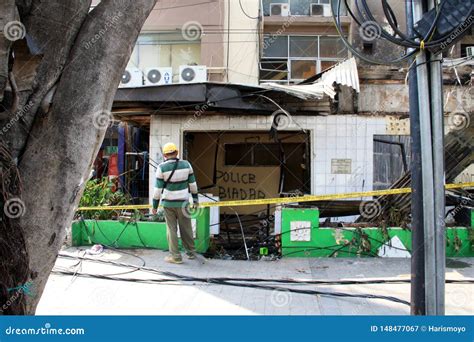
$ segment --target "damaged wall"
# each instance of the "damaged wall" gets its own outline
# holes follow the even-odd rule
[[[404,84],[373,84],[361,83],[361,91],[358,95],[358,112],[361,114],[391,114],[408,115],[409,111],[409,107],[408,86]],[[444,95],[445,115],[448,116],[452,112],[460,111],[469,112],[474,111],[474,99],[472,87],[463,87],[451,85],[444,85]]]
[[[329,194],[362,191],[369,191],[373,189],[373,135],[391,134],[389,117],[383,117],[352,115],[332,115],[328,116],[293,116],[285,131],[299,131],[302,126],[310,132],[311,194]],[[245,131],[269,130],[273,122],[271,116],[253,116],[209,115],[197,117],[191,115],[156,115],[151,117],[150,144],[150,156],[155,160],[162,160],[161,151],[162,145],[169,141],[177,143],[182,150],[184,144],[183,131]],[[150,190],[154,185],[154,178],[150,177]],[[198,184],[203,187],[209,184]]]

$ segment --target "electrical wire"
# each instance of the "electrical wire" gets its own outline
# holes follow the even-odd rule
[[[293,293],[337,297],[357,298],[376,299],[380,299],[402,304],[409,305],[411,304],[404,300],[395,297],[389,296],[366,294],[355,294],[339,292],[332,292],[313,290],[307,290],[284,287],[279,286],[263,285],[252,283],[248,283],[241,280],[236,281],[223,278],[203,278],[188,276],[184,276],[168,272],[163,272],[156,270],[152,270],[156,273],[170,277],[173,277],[182,282],[184,281],[197,282],[228,286],[252,288],[277,291],[285,291]],[[121,278],[113,276],[87,273],[74,273],[70,271],[58,270],[57,269],[52,271],[53,274],[65,275],[69,276],[73,274],[77,277],[83,277],[108,280],[156,284],[169,283],[170,279],[154,279],[132,278]],[[136,265],[131,267],[138,268]],[[122,265],[122,266],[129,267],[129,266]]]
[[[211,279],[199,278],[192,277],[188,281],[228,286],[250,288],[277,291],[283,291],[293,293],[334,297],[358,298],[369,299],[380,299],[410,306],[409,302],[395,297],[369,294],[355,294],[339,292],[332,292],[312,290],[307,290],[284,287],[267,285],[263,285],[248,283],[240,283],[228,281],[215,281]],[[119,281],[139,283],[160,284],[169,282],[169,280],[133,278],[122,278],[86,273],[77,273],[76,276],[80,277],[93,278],[97,279]],[[58,270],[52,270],[53,274],[65,275],[70,276],[73,272]],[[180,281],[184,281],[181,278]]]
[[[118,267],[125,267],[134,268],[139,267],[141,271],[183,280],[189,280],[204,279],[213,281],[260,282],[291,284],[330,285],[352,285],[375,284],[406,283],[410,283],[410,278],[402,279],[391,279],[377,278],[366,280],[352,279],[330,280],[316,280],[288,278],[281,279],[277,278],[256,278],[228,277],[218,277],[198,278],[190,276],[178,274],[173,272],[163,271],[155,268],[143,266],[138,266],[111,260],[105,260],[72,255],[59,252],[58,257],[62,258],[94,262],[103,264],[107,264]],[[469,284],[474,283],[474,278],[468,278],[466,279],[446,279],[446,283],[451,284]],[[130,253],[125,253],[134,256],[136,256]]]
[[[261,16],[253,17],[248,14],[247,13],[244,8],[242,2],[242,0],[239,0],[239,2],[240,8],[243,14],[250,19],[255,20],[259,20]]]
[[[386,61],[379,61],[368,57],[362,54],[356,49],[352,45],[345,36],[343,31],[342,26],[340,19],[340,14],[341,0],[337,0],[337,6],[338,7],[334,8],[334,3],[331,3],[333,14],[333,18],[335,25],[336,29],[338,32],[343,42],[350,51],[359,58],[369,63],[382,65],[389,64],[397,64],[401,62],[405,61],[409,59],[417,53],[417,50],[414,50],[403,56],[398,58]],[[347,12],[351,14],[353,12]],[[358,5],[358,2],[355,3]],[[364,23],[368,21],[364,21]]]
[[[349,15],[360,28],[364,30],[364,25],[369,25],[377,28],[377,34],[383,39],[398,46],[412,50],[400,57],[386,61],[381,61],[370,58],[357,50],[347,39],[344,35],[341,22],[341,8],[342,0],[336,0],[331,3],[335,25],[342,40],[352,53],[361,59],[372,64],[396,64],[408,60],[423,49],[438,48],[444,44],[450,36],[451,32],[433,39],[435,35],[437,26],[441,16],[442,10],[447,2],[446,0],[442,0],[436,8],[436,15],[428,31],[424,37],[409,36],[401,31],[395,13],[387,0],[381,0],[383,12],[385,16],[385,20],[393,31],[393,33],[387,32],[383,25],[377,21],[371,10],[366,0],[355,0],[356,10],[355,14],[348,5],[347,0],[343,0]]]
[[[374,299],[380,299],[402,304],[409,305],[411,304],[404,300],[390,296],[367,294],[356,294],[340,292],[297,289],[287,287],[256,284],[259,283],[273,283],[286,284],[309,285],[356,285],[379,284],[410,283],[409,279],[384,279],[362,280],[343,280],[329,281],[282,279],[252,278],[235,278],[227,277],[205,278],[182,275],[170,272],[162,271],[153,268],[133,265],[111,261],[106,261],[98,259],[92,259],[81,257],[77,257],[61,253],[57,256],[65,258],[78,259],[107,264],[110,264],[114,266],[131,268],[140,270],[171,278],[172,279],[123,278],[107,275],[74,272],[55,269],[52,273],[61,275],[92,278],[107,280],[131,282],[155,284],[160,284],[174,282],[196,282],[219,285],[260,289],[278,291],[284,291],[293,293],[334,297]],[[474,283],[474,279],[465,279],[461,280],[447,280],[446,283],[467,284]]]
[[[243,242],[244,245],[247,258],[247,260],[250,260],[250,256],[249,256],[247,244],[243,227],[240,217],[236,210],[235,210],[231,207],[229,207],[235,214],[236,215],[240,226]],[[210,199],[213,201],[218,202],[218,201],[211,197],[201,193],[201,195]]]

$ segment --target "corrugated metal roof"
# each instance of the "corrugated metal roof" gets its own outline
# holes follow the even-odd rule
[[[351,87],[360,93],[360,86],[357,65],[355,58],[351,58],[336,65],[327,71],[321,74],[321,77],[315,82],[308,84],[285,85],[274,83],[269,83],[262,86],[268,89],[277,90],[282,90],[292,95],[306,100],[311,99],[321,99],[325,95],[334,98],[336,94],[333,85],[334,83]]]

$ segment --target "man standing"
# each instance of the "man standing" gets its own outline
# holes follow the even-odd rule
[[[187,161],[178,159],[178,150],[175,144],[171,143],[166,143],[163,148],[163,153],[165,161],[158,166],[156,173],[156,183],[153,200],[153,214],[156,214],[160,201],[164,210],[164,214],[167,226],[167,237],[170,255],[164,259],[168,262],[178,264],[183,262],[178,246],[177,226],[179,225],[180,232],[183,246],[189,259],[195,259],[195,248],[191,221],[189,213],[190,197],[190,192],[193,199],[193,206],[197,206],[198,202],[198,191],[195,178],[191,164]]]

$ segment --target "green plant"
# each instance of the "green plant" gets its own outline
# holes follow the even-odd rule
[[[103,178],[90,180],[87,183],[82,197],[79,206],[82,207],[110,206],[123,205],[131,203],[131,197],[118,190],[114,192],[115,184],[104,176]],[[88,219],[107,220],[117,216],[115,212],[111,210],[98,210],[96,211],[82,211],[81,214],[83,218]]]
[[[456,230],[454,230],[454,249],[457,254],[461,249],[462,247],[462,241],[459,237]]]

